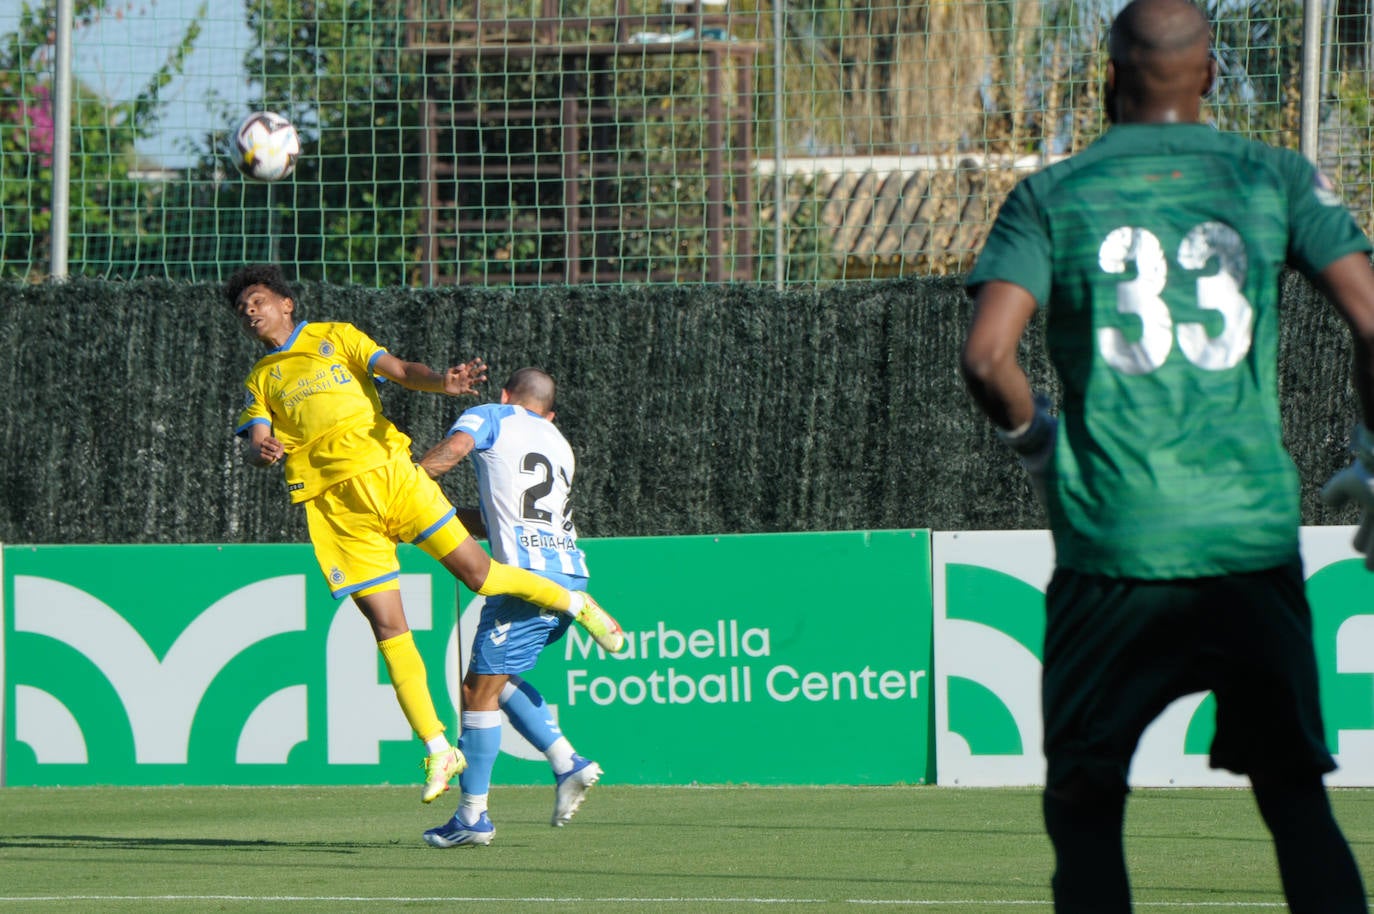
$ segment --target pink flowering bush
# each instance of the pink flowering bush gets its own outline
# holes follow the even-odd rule
[[[161,91],[181,72],[201,28],[199,18],[189,23],[181,42],[169,51],[166,61],[134,97],[115,101],[77,80],[73,86],[70,160],[79,178],[68,182],[69,261],[88,269],[128,258],[126,251],[139,245],[147,188],[129,174],[137,163],[136,142],[153,131],[163,110]],[[0,278],[40,277],[50,257],[51,204],[56,128],[51,71],[54,37],[47,12],[51,4],[24,4],[13,32],[0,35]],[[104,16],[122,15],[122,7],[105,0],[74,0],[74,26],[85,29]]]
[[[54,124],[51,94],[48,85],[39,85],[33,90],[34,99],[33,103],[19,102],[19,116],[28,120],[28,151],[38,156],[40,165],[47,167],[51,167],[54,138]]]

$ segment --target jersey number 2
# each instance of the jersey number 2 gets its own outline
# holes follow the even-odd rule
[[[1246,276],[1247,260],[1243,239],[1232,227],[1218,222],[1206,222],[1191,229],[1179,245],[1175,260],[1182,269],[1200,271],[1214,258],[1218,264],[1217,272],[1196,279],[1196,300],[1199,307],[1220,313],[1223,329],[1216,337],[1209,336],[1205,323],[1187,321],[1176,325],[1161,295],[1168,281],[1168,264],[1160,240],[1146,228],[1122,227],[1110,232],[1099,248],[1099,265],[1106,274],[1123,274],[1129,262],[1135,265],[1137,277],[1117,283],[1117,312],[1136,316],[1142,325],[1139,340],[1129,340],[1120,328],[1108,327],[1097,330],[1097,346],[1104,360],[1115,369],[1130,375],[1145,374],[1161,368],[1170,352],[1176,335],[1181,353],[1192,364],[1206,370],[1222,370],[1236,366],[1251,349],[1254,310],[1241,291]]]
[[[538,507],[538,501],[548,495],[553,489],[554,479],[552,463],[546,456],[531,451],[524,456],[521,466],[522,472],[528,475],[539,475],[540,479],[524,490],[522,498],[522,516],[525,520],[549,523],[553,515],[548,511]]]

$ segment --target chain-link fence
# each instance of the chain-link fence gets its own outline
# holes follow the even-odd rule
[[[967,269],[1007,189],[1020,176],[1091,142],[1103,129],[1099,101],[1105,29],[1121,4],[1072,0],[894,0],[885,4],[808,0],[521,0],[249,0],[241,5],[194,0],[50,0],[0,12],[0,248],[4,278],[41,279],[53,265],[53,226],[66,226],[65,264],[75,275],[215,279],[245,260],[277,259],[304,279],[383,285],[717,282],[819,283]],[[1296,149],[1304,101],[1317,110],[1317,158],[1367,229],[1373,220],[1369,4],[1329,0],[1310,59],[1321,61],[1315,99],[1303,94],[1304,12],[1301,0],[1211,3],[1221,78],[1206,111],[1216,126]],[[248,183],[228,166],[223,150],[230,127],[254,108],[280,111],[298,125],[306,148],[294,176],[274,184]],[[56,162],[54,103],[64,5],[72,5],[71,156]],[[71,173],[54,195],[53,171]]]

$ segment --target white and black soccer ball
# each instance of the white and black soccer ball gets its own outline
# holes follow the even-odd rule
[[[235,128],[229,140],[229,153],[236,167],[244,176],[256,181],[269,182],[280,181],[292,174],[301,151],[301,144],[297,130],[290,120],[280,114],[269,111],[257,111],[248,115]]]

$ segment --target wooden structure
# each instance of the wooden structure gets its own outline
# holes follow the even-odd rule
[[[777,162],[760,160],[760,221],[767,226],[780,216],[786,224],[815,224],[828,252],[829,278],[868,280],[906,275],[952,274],[970,271],[1002,201],[1018,179],[1043,164],[1033,156],[990,161],[988,156],[957,155],[949,156],[897,156],[786,160],[782,205],[778,206],[771,177]]]
[[[753,279],[753,66],[761,46],[729,36],[730,16],[699,5],[657,14],[633,14],[618,0],[614,16],[558,16],[557,0],[542,0],[541,15],[522,18],[489,15],[482,0],[408,0],[407,50],[423,56],[426,76],[424,180],[427,200],[421,227],[421,282],[427,286],[485,280],[518,284]],[[638,125],[654,123],[659,131],[685,125],[701,133],[700,147],[660,161],[624,153],[618,144],[632,106],[617,96],[617,79],[665,60],[688,59],[701,75],[704,98],[665,99],[660,106],[639,105]],[[671,184],[675,175],[694,187],[700,182],[704,216],[695,227],[705,242],[686,270],[667,258],[625,255],[625,240],[673,231],[676,214],[644,188],[651,182]],[[481,251],[486,263],[507,261],[507,271],[464,276],[462,267],[475,261],[465,239],[509,239],[512,250]],[[496,72],[508,73],[504,80],[544,86],[523,96],[503,91],[495,98],[478,90],[502,79]],[[498,148],[514,136],[520,148]]]

